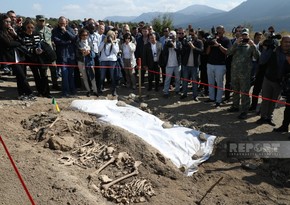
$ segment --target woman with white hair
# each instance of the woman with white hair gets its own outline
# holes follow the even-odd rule
[[[115,32],[110,30],[105,38],[104,41],[101,42],[99,46],[100,58],[100,63],[101,69],[100,67],[101,73],[101,83],[103,83],[105,79],[106,75],[106,71],[109,70],[111,79],[111,92],[113,96],[117,96],[116,88],[117,82],[119,78],[119,70],[116,66],[117,60],[117,55],[119,51],[119,46],[116,39],[116,35]]]

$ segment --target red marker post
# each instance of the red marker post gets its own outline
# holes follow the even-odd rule
[[[139,83],[139,99],[141,99],[141,85],[142,87],[141,82],[141,58],[138,58],[137,60],[138,74],[139,79],[138,77],[139,80],[138,83],[139,81],[138,85]]]

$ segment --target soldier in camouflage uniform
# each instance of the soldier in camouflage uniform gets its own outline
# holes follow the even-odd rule
[[[48,43],[51,47],[53,47],[51,37],[52,37],[52,33],[51,28],[45,25],[45,17],[42,15],[36,15],[36,23],[35,31],[39,33],[43,40]],[[51,87],[55,90],[60,90],[60,88],[58,84],[57,77],[57,71],[56,62],[53,62],[51,66],[49,66],[49,67],[51,74],[51,78],[53,86]]]
[[[231,81],[232,88],[235,92],[233,94],[233,103],[231,107],[228,111],[231,112],[239,112],[240,99],[241,97],[241,114],[237,117],[240,119],[246,119],[248,110],[250,105],[250,98],[248,94],[251,86],[251,81],[252,59],[253,57],[257,59],[260,55],[259,51],[254,44],[254,43],[249,37],[249,29],[245,28],[242,31],[242,36],[236,40],[235,44],[228,50],[227,55],[233,55],[232,65],[231,66],[232,70],[231,77],[232,83]]]

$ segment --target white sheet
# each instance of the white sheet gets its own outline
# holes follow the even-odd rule
[[[75,100],[71,103],[71,107],[88,113],[100,115],[99,119],[127,130],[132,133],[138,136],[157,149],[165,157],[170,159],[178,168],[183,167],[185,168],[185,174],[189,176],[196,172],[199,164],[207,160],[210,156],[212,152],[214,144],[215,136],[211,135],[206,135],[207,140],[206,142],[202,142],[198,139],[199,131],[175,125],[171,128],[165,129],[161,126],[164,122],[158,118],[135,107],[128,105],[125,107],[116,106],[117,100]],[[195,160],[191,158],[195,154],[201,157]]]

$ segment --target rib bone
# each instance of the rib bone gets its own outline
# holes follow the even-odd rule
[[[103,185],[102,186],[103,189],[106,190],[108,189],[113,185],[119,182],[132,176],[134,176],[138,174],[139,173],[138,168],[138,166],[143,162],[139,161],[135,161],[134,166],[134,171],[131,173],[117,179],[107,184]]]

